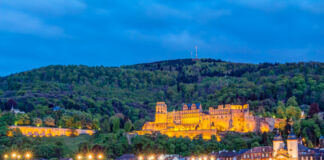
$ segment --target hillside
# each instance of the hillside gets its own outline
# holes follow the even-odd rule
[[[67,109],[74,109],[94,114],[107,115],[111,116],[117,113],[121,113],[133,121],[143,118],[148,120],[153,118],[155,101],[166,101],[169,106],[169,110],[178,109],[183,102],[201,102],[205,110],[210,106],[226,103],[249,103],[252,110],[257,114],[269,115],[274,112],[278,101],[285,101],[290,97],[295,96],[299,105],[306,110],[311,103],[318,103],[321,109],[324,110],[324,63],[311,62],[303,63],[269,64],[271,63],[253,64],[224,62],[220,60],[206,59],[194,60],[186,59],[124,66],[117,68],[99,66],[94,67],[70,65],[66,66],[62,65],[48,66],[0,78],[0,105],[2,110],[11,108],[6,102],[12,98],[17,104],[17,108],[27,112],[31,111],[37,106],[60,106]]]

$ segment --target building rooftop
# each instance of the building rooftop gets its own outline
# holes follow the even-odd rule
[[[296,140],[297,138],[293,131],[293,129],[291,129],[291,132],[289,134],[287,139],[290,140]]]

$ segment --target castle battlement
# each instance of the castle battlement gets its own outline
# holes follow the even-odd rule
[[[138,131],[138,134],[143,134],[148,133],[159,132],[167,135],[171,137],[176,136],[188,137],[192,138],[200,134],[206,134],[203,135],[204,139],[210,139],[212,135],[217,136],[217,132],[230,131],[242,132],[265,131],[269,131],[274,127],[269,127],[268,122],[260,118],[255,117],[249,113],[249,104],[239,105],[227,104],[223,105],[219,105],[215,108],[210,106],[208,112],[204,112],[200,103],[188,104],[183,104],[182,110],[178,111],[174,111],[168,112],[167,108],[167,104],[164,102],[157,102],[156,105],[155,121],[151,122],[147,122],[143,125],[142,131]]]

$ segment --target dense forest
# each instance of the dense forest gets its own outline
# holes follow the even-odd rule
[[[205,143],[198,137],[194,141],[184,138],[168,138],[162,135],[142,136],[135,137],[131,146],[123,133],[140,129],[145,121],[153,120],[156,101],[165,101],[168,105],[168,110],[180,109],[182,103],[191,103],[200,102],[206,111],[208,107],[226,103],[239,104],[248,103],[252,112],[257,115],[262,116],[293,119],[296,134],[305,138],[305,145],[313,147],[318,145],[318,139],[324,132],[324,123],[317,113],[324,110],[324,63],[317,62],[276,64],[268,63],[256,64],[234,63],[211,59],[181,59],[117,67],[94,67],[70,65],[66,66],[61,65],[49,66],[15,74],[0,78],[0,150],[4,151],[19,148],[36,148],[42,145],[49,150],[57,150],[56,155],[48,155],[53,152],[39,152],[38,157],[68,157],[82,150],[101,149],[110,157],[115,157],[128,152],[136,153],[149,151],[153,149],[162,153],[177,153],[185,156],[191,153],[214,151],[225,149],[239,149],[262,145],[271,145],[271,138],[274,134],[249,133],[245,135],[230,133],[224,136],[222,142],[217,142],[213,139]],[[84,136],[80,138],[75,138],[75,147],[66,147],[74,143],[66,144],[64,138],[41,138],[34,142],[28,137],[22,137],[19,133],[15,133],[15,138],[5,137],[8,125],[29,125],[53,127],[80,128],[95,129],[99,132],[93,137]],[[280,130],[284,136],[288,133],[289,124],[280,126]],[[13,107],[26,113],[14,115],[8,111]],[[305,118],[301,119],[304,112]]]

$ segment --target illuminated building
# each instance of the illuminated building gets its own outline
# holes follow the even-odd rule
[[[9,136],[13,135],[12,132],[12,131],[16,131],[14,130],[19,129],[23,135],[27,136],[38,137],[43,137],[62,136],[68,136],[84,134],[92,135],[96,132],[93,130],[76,129],[58,128],[41,127],[23,126],[10,126],[9,129],[13,130],[8,133]]]
[[[262,118],[253,116],[249,111],[249,104],[239,105],[234,105],[228,104],[224,105],[220,105],[216,108],[210,107],[209,108],[208,112],[204,112],[200,103],[194,104],[184,104],[181,111],[176,111],[168,112],[165,102],[157,102],[156,106],[155,121],[153,122],[146,122],[143,127],[141,131],[136,132],[141,135],[146,134],[150,134],[154,132],[159,132],[162,134],[168,135],[170,137],[188,137],[192,139],[199,135],[202,135],[203,139],[210,139],[214,135],[219,140],[218,132],[230,131],[241,132],[255,132],[253,131],[267,132],[272,131],[274,127],[278,122],[273,118]]]
[[[243,149],[236,152],[234,151],[221,151],[211,154],[218,160],[324,160],[324,152],[323,148],[310,148],[306,147],[297,139],[295,134],[291,131],[287,138],[286,145],[280,134],[276,135],[273,140],[273,146],[265,146],[255,147],[251,149]]]

